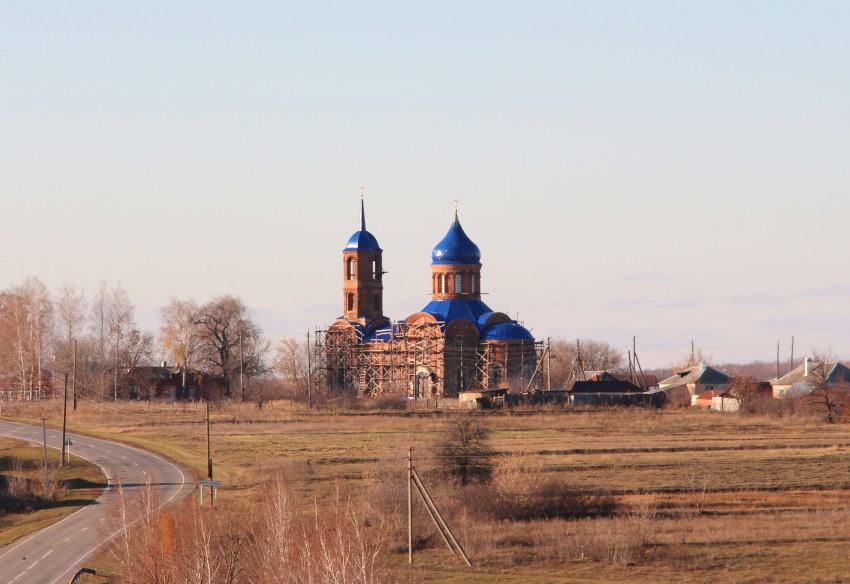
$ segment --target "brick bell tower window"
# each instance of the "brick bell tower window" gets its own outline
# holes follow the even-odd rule
[[[355,258],[352,257],[347,260],[347,279],[352,281],[355,277]]]
[[[354,310],[354,294],[350,292],[347,296],[347,310],[350,311]]]
[[[471,293],[474,293],[473,294],[477,292],[477,277],[474,273],[473,275],[472,273],[470,282],[471,286]]]
[[[457,274],[453,277],[455,278],[454,286],[454,290],[456,294],[460,294],[462,291],[462,274]]]

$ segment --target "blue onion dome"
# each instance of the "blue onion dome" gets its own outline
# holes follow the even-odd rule
[[[513,322],[493,324],[485,329],[482,333],[480,339],[483,341],[508,341],[513,340],[534,341],[534,338],[530,331],[514,321]]]
[[[436,265],[449,264],[459,265],[480,264],[481,254],[478,247],[466,234],[461,226],[458,217],[456,210],[453,223],[444,237],[435,247],[432,252],[432,264]]]
[[[354,233],[349,239],[344,251],[350,250],[359,251],[382,251],[376,239],[371,233],[366,230],[365,215],[362,193],[361,194],[360,226],[360,230]]]

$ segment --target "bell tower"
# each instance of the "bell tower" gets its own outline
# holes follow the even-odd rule
[[[343,251],[343,318],[350,321],[358,321],[363,324],[383,316],[382,251],[376,239],[366,228],[363,196],[365,192],[361,186],[360,230],[352,235]]]

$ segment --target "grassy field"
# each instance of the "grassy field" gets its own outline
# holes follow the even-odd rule
[[[100,470],[95,466],[72,456],[70,463],[60,470],[58,467],[59,453],[49,451],[48,456],[51,481],[51,499],[46,502],[38,502],[32,512],[0,512],[0,547],[17,539],[53,523],[95,500],[106,487],[106,482]],[[0,460],[7,461],[16,460],[20,463],[3,466],[13,466],[5,469],[1,472],[8,483],[15,480],[27,482],[37,490],[39,495],[44,493],[43,449],[22,441],[3,438],[0,442]]]
[[[286,402],[262,408],[234,403],[212,411],[212,450],[216,479],[225,482],[220,501],[252,501],[269,478],[281,472],[307,514],[325,506],[341,491],[368,507],[386,532],[386,550],[378,559],[392,582],[715,582],[850,582],[850,455],[850,433],[845,425],[830,425],[804,417],[772,418],[701,412],[639,410],[494,412],[484,416],[497,457],[499,488],[522,495],[522,490],[555,478],[570,490],[611,495],[616,511],[606,517],[523,521],[495,519],[479,512],[495,486],[469,491],[448,484],[437,472],[443,463],[434,453],[452,415],[439,412],[317,412]],[[190,467],[198,477],[206,476],[206,410],[191,405],[87,404],[68,416],[72,430],[129,442],[163,454]],[[414,463],[476,566],[466,569],[444,549],[421,508],[416,514],[417,538],[426,544],[417,550],[413,568],[406,565],[406,465],[408,447],[414,447]],[[28,404],[29,408],[3,411],[20,419],[60,419],[58,407]],[[492,505],[510,505],[510,495],[492,499]]]

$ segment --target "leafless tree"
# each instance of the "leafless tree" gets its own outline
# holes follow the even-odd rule
[[[693,352],[690,352],[675,360],[671,363],[671,367],[674,372],[679,372],[702,363],[706,363],[707,364],[712,362],[712,356],[705,353],[701,348],[697,347]]]
[[[87,305],[84,292],[77,289],[74,285],[66,283],[59,289],[56,305],[57,334],[56,353],[60,357],[66,371],[70,371],[72,367],[73,355],[73,349],[72,344],[75,339],[79,339],[82,335],[86,319]]]
[[[828,379],[837,362],[837,358],[834,353],[816,351],[809,360],[809,374],[805,380],[812,385],[812,390],[808,397],[812,409],[821,414],[827,422],[834,423],[841,420],[850,401],[850,386],[847,382]]]
[[[463,486],[473,482],[488,483],[493,475],[495,453],[490,446],[490,431],[481,417],[471,412],[462,411],[450,416],[436,449],[439,464],[443,472]]]
[[[267,371],[266,360],[270,344],[262,335],[262,330],[252,319],[248,309],[241,298],[226,295],[214,298],[209,302],[198,308],[193,321],[198,328],[198,347],[199,363],[205,371],[223,377],[230,388],[229,395],[233,392],[233,382],[240,372],[240,363],[244,364],[243,373],[249,379]]]
[[[198,310],[197,303],[191,299],[186,300],[170,297],[168,303],[160,309],[161,322],[160,337],[163,347],[172,361],[176,363],[182,363],[188,368],[193,366],[193,362],[199,343],[199,329],[195,321]]]
[[[736,375],[731,378],[729,385],[729,392],[733,398],[737,399],[741,411],[750,411],[753,403],[760,397],[759,388],[759,384],[755,377],[747,375]]]
[[[302,388],[306,386],[308,371],[308,361],[307,348],[304,342],[292,338],[280,340],[276,347],[273,369],[283,380],[287,384],[296,388]]]
[[[21,390],[32,391],[41,389],[44,385],[45,367],[52,340],[54,314],[52,301],[44,283],[35,278],[31,278],[19,285],[0,293],[0,341],[5,347],[4,353],[14,358],[6,360],[7,367],[14,363],[13,370],[20,383]]]
[[[623,353],[606,342],[589,339],[580,340],[577,347],[577,342],[559,338],[551,340],[551,375],[553,386],[568,383],[576,379],[581,372],[579,368],[585,371],[617,371],[623,368],[625,359]],[[579,351],[581,359],[580,364],[578,359]]]

